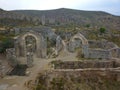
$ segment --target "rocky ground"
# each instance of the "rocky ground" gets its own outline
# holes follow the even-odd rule
[[[0,79],[0,90],[30,90],[26,87],[29,81],[34,81],[38,75],[40,73],[44,72],[46,70],[51,70],[49,71],[53,70],[49,64],[49,62],[53,61],[54,60],[61,60],[66,61],[64,60],[70,61],[77,60],[76,55],[75,53],[71,54],[71,53],[64,54],[66,53],[60,53],[62,54],[58,57],[53,59],[44,59],[34,58],[34,66],[30,68],[29,67],[26,71],[27,74],[24,76],[19,76],[15,75],[9,76],[5,76],[5,77]],[[19,58],[24,61],[27,59],[23,58]]]
[[[34,66],[32,68],[28,68],[26,72],[28,74],[25,76],[18,76],[14,75],[10,76],[6,76],[3,78],[1,78],[0,83],[0,90],[27,90],[29,89],[25,87],[25,83],[30,80],[35,80],[36,76],[37,78],[38,73],[42,72],[42,71],[50,69],[50,66],[48,66],[48,63],[54,60],[64,60],[62,61],[67,60],[76,60],[74,59],[78,60],[74,57],[77,55],[73,54],[70,55],[66,54],[68,55],[62,54],[60,54],[62,55],[57,58],[53,59],[44,59],[34,58]],[[25,61],[25,58],[19,58],[23,61]]]

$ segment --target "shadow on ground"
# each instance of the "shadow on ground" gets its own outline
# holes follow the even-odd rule
[[[18,65],[14,67],[13,70],[7,75],[12,75],[10,76],[14,75],[21,76],[25,76],[26,74],[26,69],[28,68],[27,65]]]

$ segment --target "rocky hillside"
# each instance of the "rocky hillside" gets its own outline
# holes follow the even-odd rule
[[[6,11],[2,9],[0,9],[0,27],[6,27],[4,26],[11,27],[18,26],[22,26],[27,24],[32,25],[32,23],[30,22],[32,18],[23,14],[21,14],[9,11]]]
[[[32,24],[39,25],[58,25],[56,26],[61,25],[73,25],[73,24],[78,26],[89,25],[99,27],[104,27],[110,29],[119,30],[120,28],[120,16],[111,15],[111,14],[105,12],[97,11],[85,11],[69,9],[61,8],[62,9],[48,10],[41,10],[43,11],[37,10],[21,10],[7,11],[0,9],[0,25],[2,22],[2,24],[6,21],[6,23],[11,23],[7,21],[11,21],[15,20],[16,23],[13,23],[16,25],[17,22],[16,21],[17,19],[20,23],[20,21],[29,22],[35,22]],[[11,19],[10,20],[6,20],[7,17],[7,19]]]
[[[48,10],[41,11],[37,10],[22,10],[10,11],[13,12],[22,14],[38,19],[39,22],[40,20],[42,24],[48,24],[46,25],[55,24],[60,25],[73,24],[82,26],[85,25],[89,24],[95,26],[99,26],[99,27],[101,26],[111,29],[119,30],[120,28],[120,16],[111,15],[111,14],[105,12],[97,11],[86,11],[76,10],[70,9],[60,8],[62,9]]]

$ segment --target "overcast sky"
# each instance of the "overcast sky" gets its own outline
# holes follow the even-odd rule
[[[0,0],[0,8],[7,10],[16,10],[25,9],[40,10],[47,10],[51,9],[64,8],[68,8],[75,9],[84,10],[105,11],[115,15],[120,15],[120,0]]]

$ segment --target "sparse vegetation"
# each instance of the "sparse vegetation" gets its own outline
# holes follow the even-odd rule
[[[90,26],[90,24],[86,24],[86,27],[89,28]]]
[[[105,28],[101,27],[99,30],[101,34],[104,34],[106,30]]]
[[[6,49],[9,48],[13,48],[14,46],[14,42],[12,38],[13,37],[15,36],[13,31],[12,35],[9,31],[15,27],[25,27],[29,26],[31,27],[44,25],[42,26],[49,26],[55,29],[56,34],[61,36],[64,41],[65,39],[67,43],[68,42],[72,36],[79,32],[83,33],[88,40],[97,40],[106,39],[113,42],[118,45],[120,46],[120,34],[119,30],[120,25],[119,20],[120,22],[120,17],[118,16],[111,16],[109,20],[108,18],[109,14],[102,12],[92,12],[82,11],[67,9],[57,9],[59,10],[45,11],[44,12],[38,11],[3,11],[5,10],[0,11],[0,27],[4,27],[6,30],[2,32],[1,30],[0,39],[0,53],[5,53]],[[27,83],[28,88],[32,89],[33,90],[119,90],[120,88],[120,83],[119,79],[117,82],[117,76],[113,72],[109,74],[105,73],[102,75],[99,73],[91,71],[85,72],[84,71],[79,74],[73,73],[68,74],[65,72],[61,74],[62,73],[57,73],[53,74],[50,72],[40,73],[35,82],[31,80]],[[51,40],[47,37],[47,55],[51,55],[56,44],[56,40]],[[60,60],[55,60],[57,61],[52,61],[51,64],[54,64],[54,69],[56,69],[61,65],[64,63]],[[78,52],[77,53],[77,58],[81,60],[84,60],[84,55],[80,49],[76,48]],[[48,17],[44,17],[44,23],[43,25],[41,19],[44,14]],[[49,20],[53,19],[51,24]],[[71,66],[72,66],[76,65],[72,63]],[[57,57],[54,54],[53,57]],[[100,60],[103,58],[99,58]],[[77,65],[75,66],[79,66],[81,65]],[[75,69],[77,68],[72,68]]]
[[[116,81],[116,79],[115,79],[113,74],[113,78],[111,74],[110,77],[107,76],[108,74],[104,76],[103,76],[98,73],[96,73],[100,71],[95,72],[93,71],[84,71],[82,72],[80,73],[82,74],[74,74],[70,73],[72,74],[62,73],[62,72],[58,74],[55,75],[55,76],[51,73],[47,72],[44,74],[40,74],[36,80],[37,80],[36,86],[32,89],[35,90],[119,90],[120,86],[120,81]],[[50,76],[53,75],[52,77]]]
[[[7,37],[3,39],[0,44],[0,53],[5,53],[7,48],[13,48],[14,47],[14,43],[12,39],[11,38],[7,38]]]

